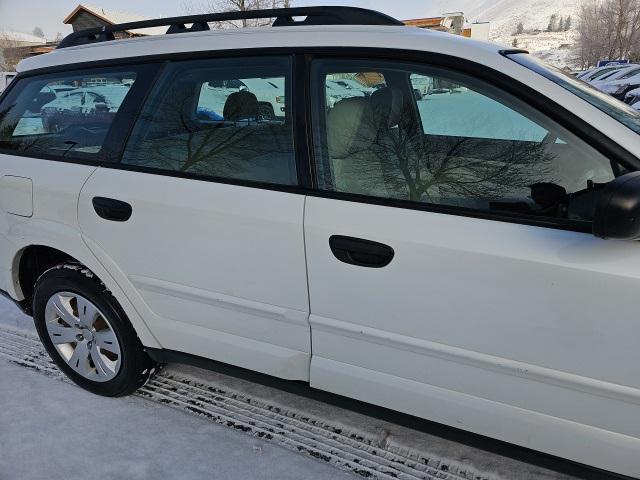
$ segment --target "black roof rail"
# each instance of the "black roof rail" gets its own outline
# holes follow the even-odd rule
[[[268,19],[275,18],[272,27],[307,25],[378,25],[403,26],[402,22],[380,12],[361,8],[336,6],[324,6],[320,7],[306,7],[240,11],[183,16],[148,20],[99,27],[78,31],[68,35],[58,45],[58,49],[87,44],[110,41],[115,39],[114,32],[127,32],[133,30],[155,27],[168,26],[167,34],[209,30],[209,23],[253,19]],[[295,17],[305,17],[304,20],[295,20]],[[187,28],[186,24],[193,24]]]

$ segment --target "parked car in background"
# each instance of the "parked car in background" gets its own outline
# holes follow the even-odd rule
[[[120,396],[134,392],[165,362],[208,364],[212,360],[292,381],[621,474],[640,478],[640,325],[637,301],[640,279],[640,112],[524,52],[455,35],[413,28],[378,12],[346,7],[315,7],[205,15],[109,26],[71,33],[53,53],[27,58],[0,103],[0,289],[33,317],[41,340],[56,365],[79,386],[101,395]],[[272,19],[274,27],[210,31],[209,23],[250,18]],[[37,124],[30,105],[48,86],[56,97],[42,106],[40,130],[20,128],[22,122]],[[117,33],[166,25],[167,35],[117,40]],[[365,79],[373,90],[341,79]],[[57,95],[58,86],[74,87]]]
[[[336,78],[331,81],[343,87],[347,90],[353,90],[363,92],[364,95],[367,96],[371,95],[376,89],[372,87],[369,87],[356,80],[352,78]]]
[[[366,97],[370,95],[370,92],[375,91],[375,88],[369,88],[362,85],[358,88],[347,87],[345,82],[343,80],[331,78],[327,80],[326,89],[327,87],[326,98],[327,105],[332,108],[338,102],[345,99],[355,97]]]
[[[640,73],[635,73],[628,77],[625,75],[616,80],[603,83],[595,87],[619,100],[624,100],[627,93],[630,91],[640,87]],[[632,73],[633,71],[628,72]]]
[[[597,87],[600,85],[621,79],[629,78],[639,73],[640,73],[640,65],[632,64],[622,68],[618,69],[611,72],[603,76],[589,82],[593,85]]]
[[[16,75],[16,72],[0,72],[0,93],[2,93],[13,79]]]
[[[235,91],[244,91],[252,93],[257,97],[259,109],[258,114],[260,118],[267,119],[275,119],[279,117],[283,117],[285,113],[285,93],[284,84],[280,79],[274,78],[245,78],[241,79],[221,80],[210,81],[203,84],[199,102],[199,107],[215,113],[212,114],[223,119],[223,112],[224,104],[228,95]]]
[[[585,72],[577,77],[578,78],[588,83],[604,76],[627,66],[626,64],[624,65],[619,65],[600,67]]]
[[[110,123],[118,108],[129,91],[129,87],[121,84],[97,84],[99,85],[76,88],[69,90],[64,89],[61,94],[41,107],[40,114],[44,129],[48,132],[57,132],[71,125],[76,125],[84,119],[93,123]]]

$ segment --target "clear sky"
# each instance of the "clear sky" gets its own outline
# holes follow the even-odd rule
[[[43,29],[47,38],[54,38],[57,32],[66,33],[70,32],[70,27],[62,23],[63,18],[75,8],[83,0],[0,0],[0,30],[14,30],[30,33],[36,25]],[[429,8],[430,0],[293,0],[294,6],[324,5],[349,5],[379,10],[401,19],[405,19],[426,16],[434,14]],[[106,8],[111,8],[128,11],[149,17],[170,16],[185,14],[185,5],[190,4],[200,5],[205,2],[198,0],[90,0],[86,3]]]

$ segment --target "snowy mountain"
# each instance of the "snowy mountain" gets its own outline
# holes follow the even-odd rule
[[[573,46],[577,33],[575,29],[577,22],[577,9],[580,4],[581,0],[433,0],[429,5],[427,15],[439,15],[443,13],[462,11],[469,22],[491,22],[491,40],[511,47],[515,38],[519,48],[527,49],[544,59],[561,67],[575,65],[575,53]],[[546,32],[550,19],[554,14],[559,18],[572,17],[571,28],[565,32]],[[514,37],[517,26],[522,21],[525,32]]]

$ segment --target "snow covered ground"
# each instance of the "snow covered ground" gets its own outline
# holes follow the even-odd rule
[[[339,471],[330,465],[241,433],[229,428],[140,397],[110,399],[96,396],[54,376],[38,374],[35,370],[9,361],[0,355],[0,480],[65,479],[182,479],[300,479],[353,478],[350,474]],[[32,332],[31,319],[20,314],[12,304],[2,298],[0,302],[1,325],[10,330]],[[6,346],[11,341],[3,338],[0,343]]]
[[[578,23],[578,12],[579,0],[434,0],[429,4],[427,15],[439,15],[445,12],[462,11],[469,22],[490,22],[490,40],[510,48],[515,37],[518,41],[518,48],[526,49],[540,58],[561,68],[567,66],[574,68],[578,63],[577,59],[578,53],[573,47],[577,34],[575,28]],[[572,28],[566,32],[546,32],[550,19],[554,14],[565,19],[570,16]],[[526,32],[520,35],[513,36],[517,26],[521,21]]]
[[[0,480],[113,478],[248,479],[332,479],[365,477],[382,479],[401,478],[439,480],[568,480],[573,478],[436,436],[370,417],[298,395],[222,374],[184,366],[169,366],[134,397],[107,399],[87,393],[66,380],[52,364],[36,339],[31,319],[23,315],[7,300],[0,298]]]
[[[0,391],[0,440],[2,444],[0,459],[0,476],[3,480],[58,479],[199,479],[300,479],[353,478],[350,474],[338,471],[329,465],[239,433],[222,426],[148,400],[136,397],[115,400],[95,396],[72,385],[0,360],[0,376],[3,385]]]

